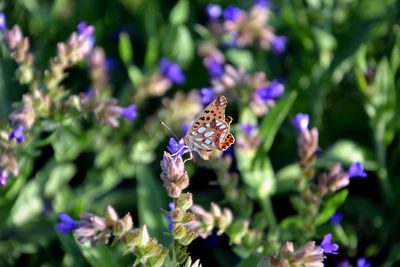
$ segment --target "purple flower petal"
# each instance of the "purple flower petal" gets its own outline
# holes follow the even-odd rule
[[[186,146],[184,139],[182,137],[178,142],[175,138],[171,137],[169,141],[169,143],[167,147],[168,151],[172,154],[176,154],[177,153],[182,156],[186,153],[190,151],[189,150]]]
[[[308,129],[309,121],[309,116],[308,114],[298,113],[291,121],[293,126],[300,132],[302,132]]]
[[[24,130],[24,126],[22,125],[18,125],[11,131],[9,135],[9,139],[10,141],[14,139],[15,139],[17,144],[20,144],[24,142],[25,140]]]
[[[215,98],[216,94],[213,88],[201,88],[200,91],[201,102],[204,104],[209,104]]]
[[[362,165],[359,161],[355,161],[349,168],[348,173],[350,177],[350,178],[359,177],[363,177],[363,178],[367,176],[367,174],[364,170]]]
[[[0,31],[5,32],[7,28],[6,23],[6,17],[4,13],[0,12]]]
[[[5,170],[1,170],[0,168],[0,186],[5,186],[7,184],[8,178],[8,172]]]
[[[183,84],[185,81],[185,77],[181,68],[180,65],[177,64],[173,62],[166,58],[162,58],[159,63],[160,65],[160,71],[162,75],[174,83],[179,84]]]
[[[357,261],[357,267],[370,267],[372,266],[370,262],[366,260],[368,259],[365,258],[359,258]]]
[[[217,58],[212,57],[211,59],[207,61],[207,69],[210,77],[213,78],[217,78],[221,77],[224,73],[224,68],[223,64],[216,59]]]
[[[254,5],[255,5],[259,7],[266,8],[270,5],[270,1],[268,0],[254,0]]]
[[[273,80],[270,84],[269,86],[265,87],[258,88],[256,91],[257,95],[264,101],[274,99],[280,97],[284,92],[285,88],[283,84],[278,82],[277,80]]]
[[[60,233],[65,234],[70,232],[80,227],[80,222],[74,220],[66,213],[60,213],[59,216],[58,216],[61,221],[61,222],[56,224],[56,227],[57,229]]]
[[[231,21],[235,21],[239,19],[242,13],[242,10],[236,6],[230,5],[223,11],[223,16],[225,20]]]
[[[275,35],[272,41],[271,47],[273,52],[277,54],[281,54],[281,53],[285,52],[287,44],[287,37],[285,36],[279,36]]]
[[[255,132],[258,127],[257,124],[243,123],[244,124],[240,124],[240,129],[246,134],[250,136]]]
[[[340,224],[343,219],[343,213],[338,211],[337,211],[330,217],[329,221],[332,225],[336,225]]]
[[[121,112],[121,116],[125,118],[125,119],[129,121],[133,121],[137,116],[136,106],[137,105],[133,104],[127,107],[122,109]]]
[[[222,9],[220,5],[212,3],[210,3],[206,8],[206,13],[209,18],[209,19],[214,20],[218,19],[221,15],[222,13]]]
[[[320,246],[325,254],[335,254],[339,253],[336,251],[339,249],[339,245],[335,243],[332,243],[332,234],[329,233],[325,235],[320,245]]]

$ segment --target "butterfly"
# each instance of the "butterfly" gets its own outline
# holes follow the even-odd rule
[[[235,142],[234,135],[228,131],[233,118],[229,116],[225,117],[225,111],[227,104],[227,100],[225,96],[219,96],[210,103],[198,116],[194,121],[184,138],[186,144],[189,148],[191,152],[196,151],[202,159],[207,160],[209,159],[209,152],[216,150],[223,151]]]

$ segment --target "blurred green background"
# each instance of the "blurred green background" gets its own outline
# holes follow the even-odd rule
[[[255,48],[241,49],[238,57],[229,60],[251,72],[258,70],[265,71],[268,77],[283,77],[287,92],[298,91],[298,96],[289,114],[291,118],[298,112],[310,113],[312,125],[318,126],[320,134],[320,147],[325,153],[318,163],[322,168],[337,160],[348,166],[356,158],[361,158],[368,173],[368,179],[351,180],[350,193],[343,207],[345,225],[340,242],[346,242],[338,257],[327,260],[334,266],[340,259],[366,256],[376,265],[392,266],[400,257],[400,211],[398,207],[400,188],[400,90],[399,86],[400,46],[400,1],[390,0],[286,0],[273,2],[273,14],[270,21],[277,33],[289,37],[287,51],[281,56]],[[120,214],[130,211],[135,219],[135,224],[146,222],[154,235],[163,238],[167,223],[160,208],[167,208],[168,199],[159,179],[159,162],[168,139],[166,129],[149,127],[161,133],[149,132],[145,119],[123,127],[120,131],[87,123],[67,125],[59,128],[53,133],[41,132],[42,141],[52,135],[52,142],[21,155],[21,174],[6,191],[0,190],[0,266],[128,266],[133,260],[128,256],[118,257],[119,247],[79,248],[71,236],[62,236],[56,232],[54,226],[58,212],[69,211],[75,218],[83,211],[102,213],[107,204],[113,204]],[[178,1],[132,0],[98,1],[93,0],[20,0],[0,1],[0,10],[6,14],[8,27],[18,23],[31,41],[31,50],[35,55],[37,68],[46,69],[50,58],[55,55],[57,42],[66,40],[79,22],[84,21],[95,26],[96,45],[103,47],[112,67],[109,71],[114,95],[125,104],[130,103],[125,99],[135,87],[120,55],[119,44],[120,33],[126,32],[129,36],[133,51],[133,63],[144,71],[151,70],[162,56],[173,58],[182,64],[187,78],[185,85],[175,87],[167,93],[171,97],[176,91],[187,91],[209,84],[206,71],[196,51],[197,46],[201,38],[195,30],[195,24],[206,24],[204,8],[210,1],[187,1],[188,7],[184,12],[184,33],[174,31],[171,13]],[[27,88],[19,84],[15,77],[16,66],[3,42],[0,47],[0,123],[6,123],[14,102],[20,101]],[[190,248],[193,258],[200,258],[204,266],[230,266],[240,262],[239,257],[229,250],[226,237],[213,237],[206,240],[197,240]],[[295,133],[287,119],[278,131],[269,154],[278,179],[286,177],[280,169],[296,161]],[[215,174],[210,170],[190,165],[191,187],[195,201],[208,207],[210,200],[222,200],[223,194],[217,186],[208,186]],[[74,92],[85,91],[90,83],[81,66],[72,68],[64,84]],[[278,180],[278,195],[272,202],[280,220],[289,214],[287,193]],[[152,115],[161,105],[160,98],[145,103],[146,109]],[[253,1],[214,1],[223,6],[233,4],[247,8]],[[37,158],[32,159],[30,152]]]

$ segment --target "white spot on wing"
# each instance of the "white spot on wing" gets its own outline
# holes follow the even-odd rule
[[[206,128],[204,127],[202,127],[198,129],[199,134],[200,133],[204,133],[202,132],[206,131]]]
[[[210,137],[214,135],[214,132],[208,132],[203,135],[206,137]]]

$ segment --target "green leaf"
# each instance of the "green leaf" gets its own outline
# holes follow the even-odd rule
[[[120,267],[120,265],[115,257],[113,253],[110,252],[110,248],[102,244],[97,245],[96,247],[92,247],[87,243],[85,244],[80,246],[83,254],[87,261],[94,267]]]
[[[242,175],[242,179],[249,189],[249,193],[252,197],[263,201],[275,192],[275,176],[269,159],[266,155],[262,155],[255,165],[252,164],[256,155],[254,150],[250,150],[246,151],[237,151],[236,155],[238,159],[238,167]]]
[[[276,173],[277,191],[277,192],[282,193],[292,191],[297,189],[297,185],[296,184],[297,178],[301,176],[302,174],[301,168],[300,168],[299,164],[295,163],[296,164],[291,164],[284,167]]]
[[[251,52],[247,50],[235,49],[229,49],[226,53],[226,55],[227,59],[235,65],[241,67],[247,71],[250,71],[254,66],[253,62],[254,63],[255,61]]]
[[[344,189],[336,193],[327,200],[323,206],[322,210],[320,211],[315,224],[320,225],[326,223],[329,219],[334,213],[345,201],[349,193],[348,189]]]
[[[340,140],[335,143],[327,150],[322,154],[318,160],[317,165],[318,167],[322,167],[329,168],[338,161],[347,165],[351,165],[353,162],[358,161],[362,162],[365,169],[372,170],[377,170],[377,165],[376,161],[372,160],[374,154],[368,148],[364,147],[357,143],[353,141],[349,140]]]
[[[297,91],[292,91],[283,98],[277,102],[276,106],[272,108],[269,112],[263,119],[260,126],[260,136],[263,137],[257,153],[258,155],[267,153],[271,147],[277,132],[283,121],[287,116],[297,96]],[[254,158],[257,159],[257,157]]]
[[[136,86],[141,83],[142,79],[142,74],[139,68],[138,68],[134,65],[130,65],[128,68],[128,74],[129,78],[133,85],[137,85]]]
[[[179,62],[183,65],[185,65],[189,63],[192,59],[194,54],[194,46],[191,34],[187,27],[182,25],[177,28],[177,35],[175,41],[175,45],[173,48],[173,52],[174,56],[177,60]]]
[[[76,172],[76,167],[72,164],[67,163],[63,164],[60,164],[54,167],[51,171],[44,189],[44,195],[50,197],[50,196],[54,196],[59,190],[62,186],[63,186],[74,176]]]
[[[167,208],[167,203],[164,202],[162,196],[166,193],[161,188],[161,186],[156,182],[156,178],[150,168],[143,164],[137,165],[137,187],[138,209],[139,221],[140,225],[146,224],[148,228],[150,235],[156,236],[158,240],[162,242],[166,240],[166,235],[164,234],[167,228],[165,216],[164,212],[161,210]]]
[[[19,226],[27,223],[32,220],[36,219],[43,211],[43,204],[42,199],[40,195],[40,188],[38,180],[35,178],[27,183],[21,191],[14,205],[10,211],[9,223]]]
[[[189,14],[189,2],[186,0],[180,0],[174,7],[171,12],[170,15],[169,19],[171,24],[175,26],[178,26],[183,24],[187,21]]]
[[[128,65],[132,63],[133,57],[133,51],[132,46],[129,35],[127,33],[123,32],[119,34],[119,54],[121,59],[125,65]]]
[[[236,265],[236,267],[242,267],[253,266],[257,266],[258,262],[259,262],[259,258],[254,256],[251,256],[247,258],[240,261],[239,264]]]

